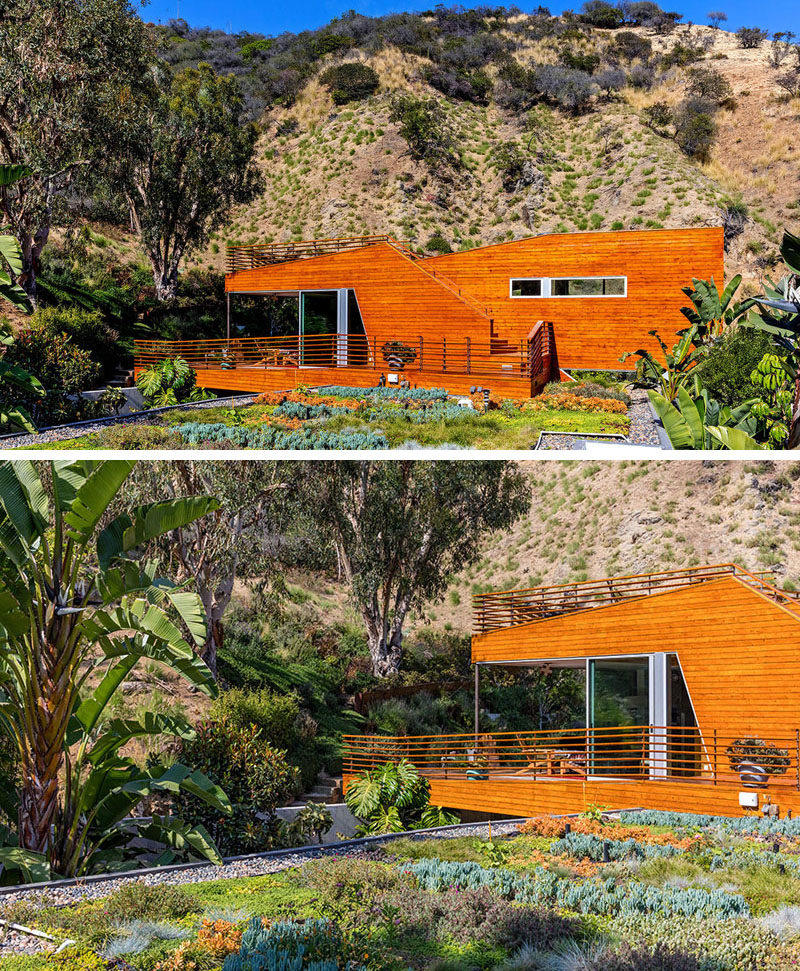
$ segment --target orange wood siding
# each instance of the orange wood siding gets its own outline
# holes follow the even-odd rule
[[[240,291],[354,288],[368,338],[381,339],[411,337],[468,337],[487,344],[490,339],[490,323],[487,319],[386,243],[354,250],[240,271],[226,277],[226,291],[232,293]]]
[[[277,368],[197,369],[197,385],[204,388],[242,393],[291,390],[298,386],[318,387],[329,385],[339,385],[355,387],[376,387],[380,374],[386,375],[391,369],[386,364],[382,367],[294,368]],[[490,387],[493,393],[507,397],[528,397],[532,387],[529,380],[509,379],[496,376],[487,377],[478,375],[425,372],[414,372],[413,367],[403,372],[402,376],[408,379],[412,387],[445,389],[449,394],[468,394],[471,387],[480,386]],[[145,369],[136,367],[135,378]],[[532,439],[531,446],[536,442]]]
[[[530,816],[542,813],[560,814],[581,812],[594,804],[610,810],[642,808],[728,816],[759,815],[761,813],[745,813],[738,804],[738,786],[705,785],[669,780],[657,781],[531,780],[479,780],[475,781],[431,779],[430,803],[452,809],[460,809],[512,816]],[[788,783],[759,791],[760,800],[767,794],[778,807],[782,816],[790,808],[795,816],[800,809],[800,795],[795,784]],[[345,788],[352,777],[344,777]]]
[[[644,347],[660,353],[660,348],[648,331],[656,328],[669,345],[673,334],[687,324],[679,309],[688,302],[680,288],[691,284],[692,278],[707,279],[713,276],[720,288],[724,285],[723,229],[719,227],[699,229],[545,235],[427,259],[425,265],[439,270],[491,310],[496,337],[514,342],[526,337],[537,319],[553,321],[559,363],[562,368],[618,368],[635,366],[631,359],[624,366],[618,361],[622,353]],[[511,278],[627,276],[627,297],[510,299],[509,282]]]
[[[557,659],[661,652],[676,653],[679,659],[701,732],[716,729],[721,735],[770,734],[787,737],[800,727],[800,617],[731,577],[630,601],[473,636],[472,661]]]

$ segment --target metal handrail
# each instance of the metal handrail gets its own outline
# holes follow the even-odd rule
[[[229,274],[244,270],[344,251],[382,243],[396,242],[388,234],[295,241],[281,243],[243,244],[228,243],[226,249],[226,272]]]

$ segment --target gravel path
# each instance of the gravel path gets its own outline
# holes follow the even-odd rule
[[[50,953],[56,949],[56,944],[35,936],[25,934],[10,928],[0,927],[0,958],[13,954],[38,955]]]
[[[650,407],[646,390],[639,388],[627,388],[631,398],[631,404],[627,413],[630,420],[629,430],[626,436],[596,435],[566,435],[553,432],[543,432],[537,446],[537,450],[574,450],[581,441],[628,444],[658,448],[662,447],[654,417]]]
[[[117,418],[103,419],[92,422],[61,426],[41,431],[37,435],[26,434],[0,439],[0,449],[24,448],[33,445],[42,445],[58,441],[75,438],[98,432],[113,425],[157,425],[159,415],[172,408],[162,408]],[[219,398],[201,402],[185,403],[174,408],[200,410],[207,408],[224,406],[232,401],[238,406],[252,403],[258,395],[256,394],[241,397],[234,394],[230,397]]]
[[[462,836],[486,837],[489,833],[489,823],[474,823],[434,832],[394,834],[383,839],[350,847],[343,845],[293,850],[271,856],[252,857],[229,861],[220,866],[209,865],[190,869],[171,869],[160,872],[152,872],[137,876],[135,871],[128,874],[112,876],[99,881],[47,888],[32,886],[19,891],[5,892],[0,887],[0,914],[4,905],[26,899],[45,906],[62,906],[83,900],[105,898],[119,885],[132,879],[137,879],[146,885],[169,884],[187,884],[266,875],[299,866],[311,858],[328,855],[361,858],[369,858],[381,853],[384,844],[397,837],[414,839],[439,838],[454,838]],[[520,822],[492,821],[491,829],[492,835],[508,835],[516,832]]]

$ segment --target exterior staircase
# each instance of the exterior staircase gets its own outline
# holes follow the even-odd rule
[[[289,805],[301,807],[310,802],[328,804],[342,803],[343,797],[343,791],[342,778],[330,776],[324,772],[320,772],[314,784],[310,790],[300,795],[297,800]]]

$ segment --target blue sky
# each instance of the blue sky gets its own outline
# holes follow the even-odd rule
[[[405,3],[400,0],[318,0],[294,0],[290,3],[254,3],[249,0],[153,0],[143,8],[142,15],[148,21],[164,22],[179,15],[194,26],[206,26],[235,31],[249,30],[266,34],[276,34],[286,30],[297,31],[322,26],[334,17],[350,9],[372,16],[408,10],[419,10],[432,7],[434,2]],[[741,26],[758,26],[773,31],[792,30],[800,36],[800,4],[795,0],[770,0],[757,5],[750,0],[677,0],[661,4],[666,9],[676,9],[684,14],[684,19],[703,24],[709,9],[724,10],[728,16],[728,29],[734,30]],[[542,0],[554,12],[563,10],[564,6]],[[538,6],[538,1],[530,5],[518,2],[523,11]],[[565,5],[578,10],[582,0]],[[464,2],[463,6],[472,6],[478,3]]]

